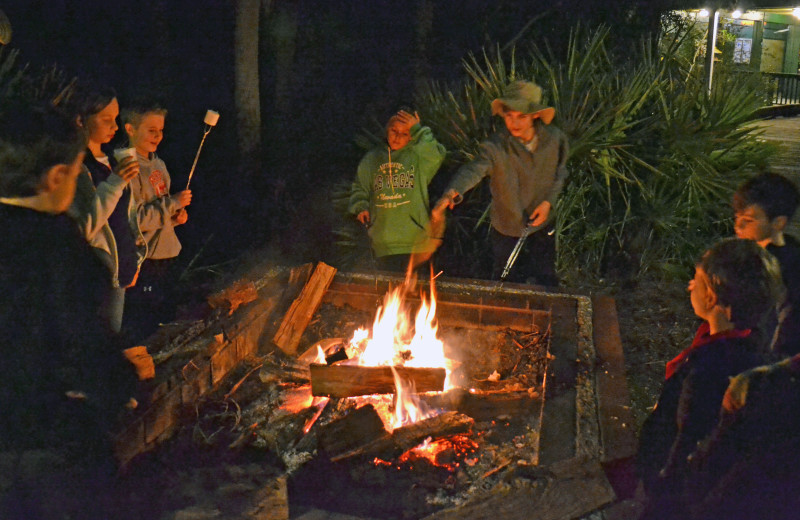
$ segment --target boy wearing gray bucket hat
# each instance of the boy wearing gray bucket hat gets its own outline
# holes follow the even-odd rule
[[[502,96],[492,101],[492,114],[503,117],[505,126],[481,144],[480,152],[475,160],[462,166],[456,173],[433,211],[432,220],[439,222],[444,218],[444,211],[460,203],[464,194],[488,176],[492,200],[490,215],[492,228],[493,278],[499,279],[509,257],[520,237],[530,234],[507,280],[550,286],[559,285],[555,270],[555,240],[553,224],[553,209],[567,176],[566,162],[568,154],[568,144],[564,133],[550,124],[555,116],[555,109],[542,103],[542,88],[533,82],[518,80],[505,85]]]

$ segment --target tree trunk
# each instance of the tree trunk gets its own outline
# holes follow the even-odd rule
[[[428,59],[428,49],[431,31],[433,27],[434,7],[432,3],[428,0],[420,0],[418,4],[417,12],[415,38],[415,49],[416,53],[414,66],[415,80],[415,92],[421,92],[430,75],[430,65]]]
[[[261,0],[236,0],[235,53],[235,94],[237,135],[239,158],[239,176],[246,189],[253,185],[253,179],[261,172],[261,128],[258,51],[259,45],[259,24]]]
[[[274,94],[274,105],[276,120],[281,125],[290,119],[288,116],[292,108],[292,74],[295,58],[297,33],[298,29],[297,14],[297,6],[290,2],[283,2],[280,7],[273,14],[270,25],[270,32],[273,56],[275,61]],[[286,128],[277,128],[280,133],[284,132]]]

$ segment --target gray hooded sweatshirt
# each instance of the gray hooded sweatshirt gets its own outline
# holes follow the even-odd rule
[[[147,259],[167,259],[176,257],[181,249],[181,245],[174,231],[172,217],[178,213],[181,208],[176,199],[169,194],[171,180],[164,162],[153,153],[149,158],[137,154],[140,170],[139,175],[130,181],[133,196],[137,209],[139,227],[148,245]]]
[[[558,128],[536,122],[536,133],[538,143],[534,151],[530,151],[507,131],[504,127],[481,144],[479,154],[475,160],[462,166],[457,172],[448,187],[461,195],[473,188],[484,178],[488,176],[492,200],[490,214],[492,226],[501,234],[513,237],[520,237],[526,231],[528,218],[536,207],[547,199],[552,207],[548,221],[553,219],[556,200],[562,189],[568,173],[565,165],[568,155],[568,144],[565,136]]]

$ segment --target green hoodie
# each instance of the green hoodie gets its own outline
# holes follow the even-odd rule
[[[365,210],[369,211],[371,224],[369,234],[376,257],[434,251],[435,247],[429,237],[429,205],[428,186],[445,158],[446,149],[434,139],[431,129],[417,124],[411,128],[411,140],[403,149],[392,151],[387,147],[374,148],[365,155],[358,167],[356,179],[353,184],[349,204],[349,212],[355,216]]]

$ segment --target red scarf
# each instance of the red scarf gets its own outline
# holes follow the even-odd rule
[[[742,330],[736,329],[725,330],[715,334],[710,334],[710,324],[705,320],[699,327],[692,343],[689,347],[685,349],[677,356],[666,364],[666,369],[665,380],[669,379],[680,367],[688,358],[690,354],[699,348],[710,343],[721,339],[730,338],[743,338],[748,337],[751,333],[751,329],[746,329]]]

